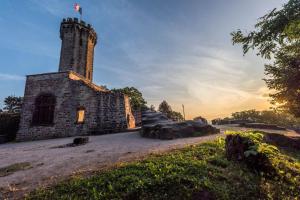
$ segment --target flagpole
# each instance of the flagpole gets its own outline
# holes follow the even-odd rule
[[[184,121],[186,118],[185,113],[185,109],[183,103],[182,105],[183,109]]]
[[[80,21],[82,21],[82,8],[80,6]]]

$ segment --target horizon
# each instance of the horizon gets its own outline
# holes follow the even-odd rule
[[[264,76],[264,65],[267,61],[259,57],[253,52],[243,56],[241,45],[233,46],[229,33],[239,28],[243,30],[252,30],[258,18],[274,8],[279,7],[286,2],[281,0],[241,2],[237,0],[222,2],[217,0],[206,2],[190,0],[188,4],[178,0],[174,1],[168,0],[163,2],[158,0],[152,1],[105,1],[99,2],[91,0],[89,1],[76,1],[83,7],[83,20],[93,26],[98,35],[99,41],[95,48],[94,65],[94,84],[105,85],[109,88],[135,87],[141,91],[149,106],[154,105],[157,109],[159,103],[166,100],[175,111],[183,112],[181,106],[185,105],[186,118],[190,119],[197,116],[202,116],[208,119],[230,116],[232,112],[251,109],[264,110],[270,107],[267,96],[269,92],[263,80]],[[0,72],[1,92],[0,100],[2,104],[5,97],[10,95],[23,96],[25,83],[25,75],[45,73],[58,71],[61,42],[59,35],[59,26],[63,18],[80,16],[73,10],[74,1],[52,1],[30,0],[20,4],[15,1],[4,0],[1,9],[0,24],[6,28],[0,30],[2,65]]]

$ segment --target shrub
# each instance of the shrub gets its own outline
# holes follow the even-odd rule
[[[18,113],[8,113],[4,112],[6,113],[0,113],[0,135],[5,135],[6,139],[6,141],[11,141],[15,140],[19,125],[20,119],[20,114]]]
[[[250,132],[227,132],[226,143],[226,155],[229,160],[238,160],[244,162],[248,167],[265,176],[284,181],[291,183],[300,182],[300,163],[281,153],[276,146],[265,143],[265,136],[261,132],[255,131]]]

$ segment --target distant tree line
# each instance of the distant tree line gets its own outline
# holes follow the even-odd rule
[[[215,119],[214,118],[213,123],[217,123],[221,121],[225,122],[224,123],[235,120],[238,121],[250,121],[258,123],[273,124],[286,127],[299,127],[300,125],[300,118],[296,118],[291,114],[287,112],[284,112],[276,110],[271,110],[257,111],[254,109],[251,110],[248,110],[232,113],[231,117],[227,117],[223,119]]]

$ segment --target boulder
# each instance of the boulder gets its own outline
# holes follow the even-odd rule
[[[143,112],[142,115],[142,125],[152,124],[156,124],[160,123],[160,124],[164,123],[162,124],[171,123],[175,123],[172,120],[168,119],[168,117],[162,113],[148,110],[148,111]]]
[[[78,145],[83,145],[89,142],[89,137],[76,137],[75,139],[74,137],[73,144],[73,145],[77,146]]]
[[[187,137],[192,137],[210,134],[220,133],[220,130],[213,127],[200,121],[194,121],[190,120],[182,122],[175,122],[169,119],[163,114],[159,112],[148,111],[142,114],[142,121],[143,125],[141,131],[141,136],[149,138],[162,139],[171,139]]]

